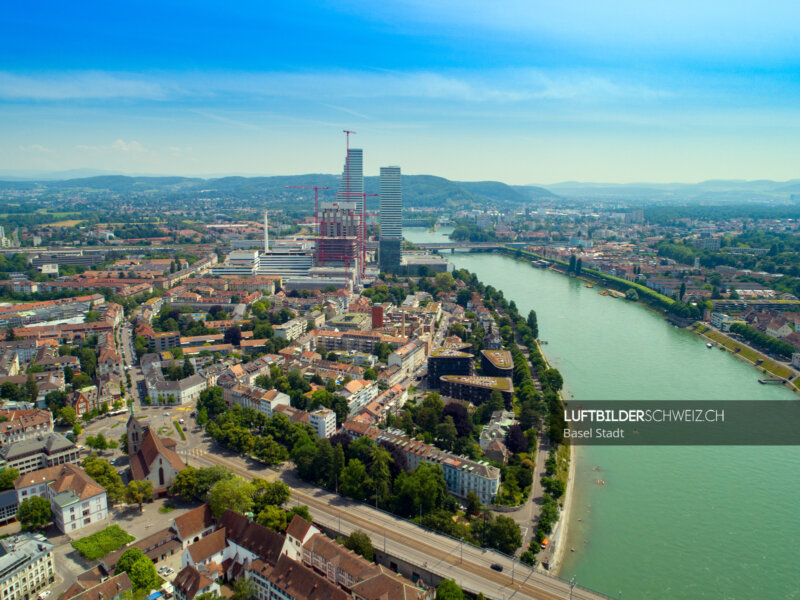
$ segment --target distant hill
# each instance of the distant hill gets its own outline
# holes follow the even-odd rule
[[[547,185],[547,188],[562,196],[574,199],[618,199],[652,201],[728,202],[777,201],[789,199],[789,193],[800,191],[800,179],[781,182],[762,180],[708,180],[694,184],[680,183],[631,183],[625,184],[578,182],[571,181]]]
[[[162,193],[187,193],[199,196],[226,195],[281,200],[313,197],[313,190],[290,189],[286,186],[317,186],[329,188],[319,192],[320,201],[334,198],[339,185],[339,176],[324,174],[306,174],[304,175],[255,177],[234,176],[208,179],[173,176],[144,176],[102,175],[60,180],[50,180],[14,181],[0,180],[0,189],[30,189],[37,187],[51,191],[80,189],[118,194],[135,193],[157,194]],[[558,198],[555,194],[543,188],[531,186],[511,186],[495,181],[471,182],[457,182],[431,175],[402,175],[404,205],[409,207],[446,206],[462,208],[472,206],[484,206],[487,202],[499,204],[523,204],[539,198]],[[365,177],[365,193],[370,194],[379,194],[379,176]],[[378,206],[377,198],[369,196],[367,204],[371,208]]]

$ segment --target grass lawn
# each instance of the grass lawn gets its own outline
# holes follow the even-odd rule
[[[171,435],[174,433],[173,429],[167,426],[163,426],[158,429],[158,434],[161,435]]]
[[[159,513],[166,514],[167,514],[175,510],[175,507],[167,503],[165,503],[158,509]]]
[[[103,557],[107,554],[135,540],[135,537],[127,533],[117,525],[112,525],[107,528],[75,541],[70,544],[85,557],[90,560],[97,560]]]
[[[739,342],[715,331],[707,330],[703,334],[708,338],[722,345],[731,351],[741,356],[754,363],[760,360],[764,361],[757,367],[764,369],[777,377],[785,379],[792,375],[792,371],[786,367],[775,362],[764,355],[741,342]],[[735,352],[736,347],[741,349]]]

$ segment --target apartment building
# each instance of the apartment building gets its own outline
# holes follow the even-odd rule
[[[55,578],[55,568],[53,558],[53,544],[49,543],[42,534],[20,533],[0,540],[0,597],[4,600],[27,600],[33,597],[44,587],[54,582]]]
[[[309,424],[315,431],[318,438],[329,438],[336,432],[336,414],[333,410],[325,408],[320,408],[309,413]]]
[[[426,355],[426,346],[425,342],[419,339],[415,339],[390,354],[388,358],[388,366],[397,366],[407,375],[411,375],[424,363]]]
[[[0,425],[0,445],[4,445],[25,440],[39,435],[53,432],[53,421],[52,414],[49,410],[33,409],[31,410],[0,410],[0,415],[4,420]]]
[[[296,318],[279,325],[275,325],[273,328],[274,336],[280,339],[291,341],[300,337],[306,332],[308,323],[305,318],[299,317],[301,318]]]
[[[18,478],[14,484],[19,504],[34,496],[43,497],[50,502],[53,521],[61,532],[69,533],[88,525],[106,519],[108,515],[107,495],[105,489],[96,482],[79,467],[71,463],[30,472]]]

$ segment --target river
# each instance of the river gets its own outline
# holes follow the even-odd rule
[[[559,576],[615,597],[630,599],[775,599],[800,598],[800,521],[796,502],[800,492],[800,447],[625,447],[583,446],[577,449],[575,488],[566,544],[568,548]],[[516,302],[522,316],[535,308],[547,358],[564,375],[566,398],[587,399],[744,399],[771,400],[796,398],[784,387],[759,385],[757,370],[728,353],[708,348],[699,336],[667,324],[661,316],[641,305],[601,295],[581,282],[495,254],[454,253],[445,255],[458,268],[466,268]],[[411,242],[444,241],[449,229],[430,232],[421,228],[406,228],[403,235]]]

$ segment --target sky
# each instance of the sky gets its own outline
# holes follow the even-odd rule
[[[223,3],[203,1],[73,2],[13,2],[4,8],[0,41],[0,172],[95,169],[120,173],[212,176],[226,174],[266,175],[341,172],[347,129],[356,131],[350,145],[364,148],[365,175],[377,174],[380,166],[400,165],[405,173],[438,175],[458,181],[495,180],[518,184],[570,181],[631,182],[691,182],[709,179],[788,179],[800,177],[800,3],[682,0],[663,3],[632,1],[452,0],[260,2]]]

